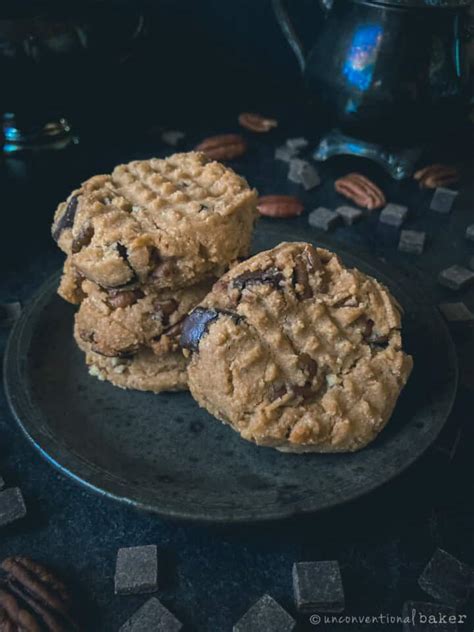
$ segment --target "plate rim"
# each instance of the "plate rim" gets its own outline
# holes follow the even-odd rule
[[[317,506],[307,500],[304,507],[291,505],[279,507],[262,515],[246,511],[234,514],[226,508],[212,515],[197,508],[191,513],[166,500],[159,506],[128,496],[120,490],[123,486],[121,482],[105,481],[97,482],[93,466],[74,452],[61,446],[57,439],[42,433],[37,423],[31,421],[30,397],[25,384],[20,380],[22,363],[26,358],[20,355],[21,348],[29,347],[35,330],[30,318],[38,304],[47,303],[56,292],[61,271],[57,271],[42,283],[27,303],[19,319],[14,325],[8,338],[3,361],[3,379],[6,398],[14,420],[28,441],[44,459],[63,474],[87,489],[128,506],[160,517],[167,520],[200,524],[254,524],[284,520],[328,510],[355,501],[388,484],[412,466],[429,448],[437,439],[450,417],[458,392],[459,369],[456,349],[450,331],[432,301],[422,300],[428,298],[424,287],[417,297],[418,303],[429,307],[443,330],[449,361],[448,366],[452,373],[452,388],[444,420],[434,434],[430,434],[420,449],[402,464],[398,470],[391,473],[382,482],[376,480],[348,498],[329,500]],[[308,235],[308,240],[323,248],[334,250],[338,256],[359,259],[373,269],[378,270],[413,299],[411,292],[395,279],[392,266],[356,249],[349,251],[329,240],[319,240]],[[296,238],[289,230],[284,241],[302,241],[301,237]]]

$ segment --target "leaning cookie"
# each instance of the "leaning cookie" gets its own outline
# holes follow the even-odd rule
[[[80,349],[85,352],[86,363],[89,367],[89,373],[100,380],[106,380],[119,387],[126,389],[133,389],[158,393],[164,391],[177,391],[187,389],[187,362],[177,344],[170,344],[169,340],[161,340],[162,347],[157,354],[152,349],[143,347],[133,354],[128,356],[124,355],[111,357],[95,352],[92,344],[86,341],[80,336],[76,325],[74,335],[75,339]]]
[[[94,351],[108,357],[113,357],[133,354],[143,347],[156,347],[160,342],[161,337],[171,331],[175,331],[183,319],[209,292],[215,279],[208,279],[195,285],[175,290],[166,289],[158,291],[149,286],[121,291],[104,289],[89,281],[82,281],[81,288],[84,295],[76,316],[76,330],[79,337],[90,345]]]
[[[157,289],[182,287],[194,284],[210,275],[219,276],[227,269],[231,261],[248,254],[256,213],[257,196],[244,179],[229,168],[207,158],[204,154],[192,152],[174,155],[168,158],[137,161],[116,167],[112,174],[92,177],[60,204],[56,212],[52,229],[53,236],[69,259],[69,270],[107,289],[126,289],[139,285],[149,284]],[[77,278],[64,281],[73,284]],[[74,288],[68,288],[70,294],[74,295]]]
[[[401,349],[401,309],[384,286],[357,270],[346,268],[335,254],[304,243],[283,243],[272,250],[263,252],[236,266],[220,280],[202,303],[184,321],[180,344],[189,352],[188,384],[194,398],[213,415],[232,426],[244,439],[285,451],[304,452],[336,452],[355,451],[369,444],[385,426],[412,369],[412,358]]]

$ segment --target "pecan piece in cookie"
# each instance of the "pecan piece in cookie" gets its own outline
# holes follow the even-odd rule
[[[237,134],[223,134],[204,139],[195,149],[204,153],[209,158],[216,160],[232,160],[241,156],[246,152],[247,146],[246,142],[243,137]]]
[[[382,190],[370,180],[361,174],[351,173],[335,181],[335,190],[340,194],[356,203],[357,205],[370,210],[379,209],[386,205],[386,200]]]
[[[19,632],[41,632],[45,629],[49,632],[74,632],[80,629],[73,616],[73,608],[71,596],[64,584],[50,571],[27,557],[18,556],[5,559],[0,566],[6,574],[4,585],[0,593],[0,606],[6,614],[5,619],[15,625],[12,629]]]
[[[421,188],[434,188],[443,187],[458,182],[461,177],[461,173],[459,169],[456,165],[434,164],[425,167],[417,171],[414,175],[414,179],[418,181]]]
[[[128,307],[136,303],[140,299],[144,297],[144,293],[139,289],[134,290],[123,291],[117,290],[110,290],[108,293],[107,303],[114,309]]]
[[[71,252],[74,254],[78,253],[81,249],[89,245],[91,242],[94,235],[94,227],[90,224],[85,224],[80,230],[78,236],[73,239],[71,246]]]
[[[281,271],[275,268],[270,268],[270,269],[259,271],[260,270],[245,273],[233,279],[233,287],[242,291],[248,287],[254,285],[269,285],[275,288],[278,288],[283,279]]]

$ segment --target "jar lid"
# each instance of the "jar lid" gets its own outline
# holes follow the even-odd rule
[[[415,7],[438,8],[457,8],[470,6],[472,0],[371,0],[373,4],[397,7]]]

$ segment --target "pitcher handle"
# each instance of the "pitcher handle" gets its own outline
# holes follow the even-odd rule
[[[299,65],[302,72],[304,72],[306,63],[304,49],[301,41],[292,23],[286,8],[284,4],[284,0],[272,0],[273,9],[277,20],[282,31],[285,37],[296,56]]]

